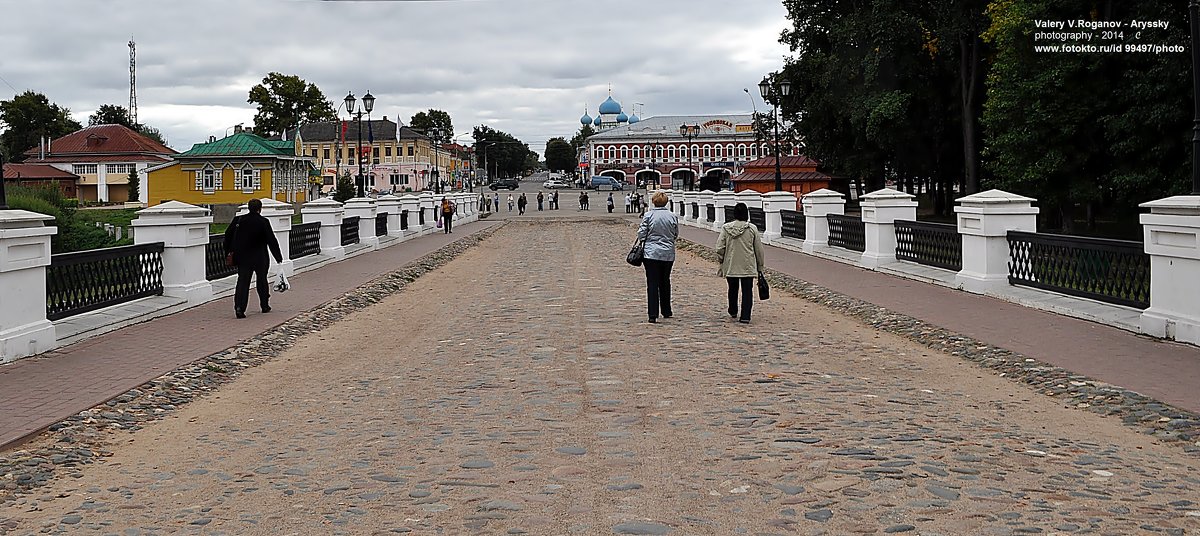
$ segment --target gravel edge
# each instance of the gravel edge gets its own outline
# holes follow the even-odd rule
[[[403,289],[423,275],[442,266],[488,238],[507,224],[503,223],[457,240],[332,300],[300,314],[267,332],[233,347],[201,358],[189,364],[169,372],[96,406],[52,425],[46,431],[29,440],[37,446],[0,453],[0,505],[6,505],[30,494],[56,477],[81,475],[79,467],[113,455],[108,448],[117,437],[119,431],[135,431],[174,412],[179,406],[203,397],[236,379],[244,372],[284,353],[300,339],[363,308],[380,302]],[[0,535],[12,528],[0,517]]]
[[[1200,456],[1200,415],[1171,405],[1133,391],[1079,374],[951,331],[771,269],[766,269],[766,277],[771,286],[864,322],[876,329],[901,336],[935,350],[960,358],[996,372],[1002,377],[1026,384],[1038,392],[1060,401],[1067,407],[1086,410],[1103,415],[1120,417],[1125,425],[1167,443],[1181,447],[1186,453]],[[687,251],[703,259],[716,262],[715,250],[680,237],[677,241],[679,251]]]

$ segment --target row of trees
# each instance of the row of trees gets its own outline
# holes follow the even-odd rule
[[[39,139],[43,137],[54,139],[79,130],[83,125],[73,119],[69,108],[51,102],[46,95],[32,91],[26,91],[8,100],[0,101],[0,123],[5,129],[0,135],[0,150],[10,162],[20,162],[25,159],[24,152],[39,145]],[[126,108],[111,104],[103,104],[88,119],[88,126],[103,124],[121,124],[165,145],[166,140],[158,129],[142,123],[135,124],[130,118]]]
[[[532,151],[527,144],[508,133],[480,124],[473,129],[473,135],[477,161],[482,164],[486,158],[487,172],[489,177],[493,180],[500,177],[518,176],[527,171],[538,169],[539,165],[539,158],[536,152]]]
[[[1118,216],[1135,213],[1137,203],[1187,190],[1191,68],[1187,53],[1061,53],[1036,51],[1034,38],[1035,20],[1170,21],[1170,28],[1123,32],[1124,43],[1187,43],[1186,0],[1115,1],[1111,0],[964,0],[953,2],[882,0],[831,3],[819,0],[783,0],[792,24],[780,37],[793,53],[781,75],[791,82],[792,94],[781,99],[782,111],[804,144],[806,154],[821,161],[834,172],[874,189],[891,179],[907,189],[930,191],[939,212],[949,213],[954,187],[967,194],[995,186],[1039,199],[1047,225],[1071,231],[1078,207],[1084,207],[1090,224],[1100,208]]]

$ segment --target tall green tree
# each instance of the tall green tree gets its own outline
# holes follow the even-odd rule
[[[585,146],[587,138],[597,133],[591,125],[581,125],[580,129],[579,129],[569,142],[574,154],[578,154],[579,150]]]
[[[141,134],[166,146],[166,139],[158,129],[145,124],[134,124],[128,114],[128,110],[124,107],[112,104],[103,104],[88,118],[88,126],[107,124],[116,124],[125,126],[140,133]]]
[[[545,154],[547,167],[552,171],[557,171],[572,172],[577,166],[576,154],[569,142],[559,136],[558,138],[553,138],[547,142]]]
[[[254,133],[263,136],[272,136],[305,123],[336,120],[336,112],[332,103],[316,85],[308,82],[296,75],[286,75],[276,72],[270,72],[261,82],[250,89],[247,102],[258,106],[254,121]]]
[[[132,202],[136,202],[140,200],[140,183],[137,171],[134,169],[129,172],[128,177],[128,185],[127,189],[128,195],[128,201]]]
[[[435,140],[441,143],[449,143],[453,137],[453,124],[450,115],[445,111],[434,109],[430,109],[426,111],[419,112],[411,117],[409,126],[414,129],[419,130],[428,134],[437,128],[439,136]]]
[[[18,162],[24,160],[23,152],[31,148],[37,147],[40,135],[55,138],[68,134],[83,127],[72,118],[69,109],[53,103],[43,94],[31,91],[27,91],[8,100],[0,101],[0,123],[6,128],[0,135],[0,147],[9,161]]]
[[[492,179],[516,176],[528,169],[528,154],[533,153],[536,160],[536,154],[529,149],[528,145],[509,134],[481,124],[473,129],[476,148],[486,147],[489,167]]]

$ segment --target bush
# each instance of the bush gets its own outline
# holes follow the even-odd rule
[[[43,214],[53,217],[54,221],[47,224],[57,226],[57,233],[51,239],[52,253],[61,253],[114,246],[117,242],[101,228],[96,228],[94,224],[77,217],[77,200],[64,198],[60,190],[53,187],[30,187],[16,186],[8,189],[8,203],[12,208],[26,210]]]
[[[349,174],[345,174],[338,179],[335,191],[333,196],[334,200],[343,203],[356,196],[356,188]]]

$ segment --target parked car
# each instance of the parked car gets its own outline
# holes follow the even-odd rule
[[[511,178],[507,178],[505,179],[500,179],[488,185],[488,188],[494,191],[504,188],[511,190],[517,190],[519,187],[519,180]]]
[[[560,179],[551,179],[543,182],[543,188],[549,189],[570,188],[571,186],[569,183]]]
[[[591,178],[589,188],[595,190],[623,190],[623,185],[621,182],[614,178],[606,176],[596,176]]]

